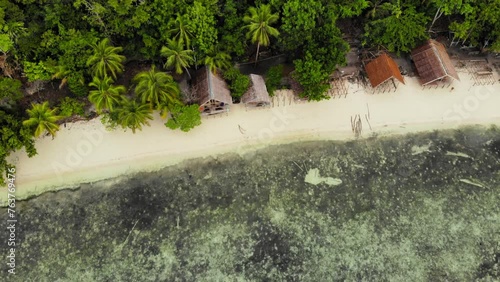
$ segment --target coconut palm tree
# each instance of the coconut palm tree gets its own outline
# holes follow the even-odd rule
[[[126,88],[122,85],[116,86],[112,84],[113,80],[109,77],[105,77],[102,79],[98,77],[94,77],[92,82],[88,85],[97,89],[91,90],[88,97],[89,101],[95,105],[97,112],[102,112],[103,110],[107,110],[112,111],[114,107],[122,102],[124,98],[122,94],[126,92]]]
[[[140,98],[143,104],[148,103],[150,104],[150,108],[155,109],[160,109],[163,103],[174,103],[179,101],[179,95],[180,91],[178,86],[170,75],[163,72],[156,71],[154,65],[151,70],[142,72],[138,74],[134,77],[134,83],[136,83],[135,91],[136,95]]]
[[[224,52],[214,52],[214,53],[207,55],[204,60],[205,65],[214,73],[216,72],[216,69],[223,69],[221,70],[227,69],[231,67],[231,56],[228,54]]]
[[[134,134],[137,129],[142,130],[142,126],[145,125],[149,126],[149,120],[153,120],[151,107],[147,104],[140,104],[134,101],[125,100],[123,104],[116,110],[117,116],[117,122],[124,128],[130,128]]]
[[[51,79],[61,79],[60,86],[59,84],[59,89],[62,89],[66,84],[68,80],[68,77],[71,73],[72,72],[65,67],[66,66],[59,66],[61,65],[53,67],[53,71],[54,73]]]
[[[92,68],[95,75],[102,78],[107,77],[109,72],[113,78],[116,79],[117,73],[121,73],[124,69],[123,62],[125,60],[125,56],[117,54],[124,49],[121,47],[115,47],[110,44],[109,39],[105,38],[100,43],[92,45],[94,49],[94,54],[88,58],[87,62],[87,66]]]
[[[163,119],[167,118],[170,111],[170,105],[166,103],[161,103],[157,108],[160,114],[160,117]]]
[[[278,37],[279,31],[270,25],[276,22],[279,18],[278,14],[272,14],[271,9],[269,5],[261,5],[256,8],[254,7],[250,7],[249,10],[250,15],[244,15],[243,21],[248,24],[243,27],[249,30],[246,35],[252,42],[257,44],[256,63],[258,58],[260,46],[269,46],[270,42],[270,36]]]
[[[186,46],[189,50],[191,43],[191,38],[193,38],[192,29],[185,17],[181,16],[178,12],[176,18],[174,21],[175,27],[167,32],[170,34],[174,34],[173,39],[177,41],[181,41],[185,43]]]
[[[183,67],[188,74],[191,79],[191,77],[187,68],[193,61],[193,50],[184,49],[184,45],[182,40],[178,41],[173,40],[169,39],[167,46],[163,46],[160,52],[161,56],[163,56],[167,58],[165,65],[166,68],[173,67],[177,74],[181,74]]]
[[[23,125],[34,129],[33,137],[39,137],[42,133],[46,131],[54,137],[56,132],[59,130],[59,126],[56,122],[64,117],[56,115],[57,109],[50,109],[47,101],[41,104],[32,104],[32,108],[27,110],[28,116],[29,114],[29,119],[23,121]]]

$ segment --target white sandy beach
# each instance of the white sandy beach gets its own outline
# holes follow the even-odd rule
[[[98,119],[62,126],[55,139],[46,137],[36,141],[37,156],[29,159],[23,150],[10,156],[10,161],[16,165],[16,197],[20,199],[58,189],[142,171],[153,171],[189,158],[202,157],[229,152],[242,153],[268,145],[308,140],[338,140],[353,139],[350,118],[358,113],[363,121],[362,138],[374,134],[383,135],[453,128],[468,124],[500,125],[500,86],[498,82],[492,86],[473,86],[469,74],[461,72],[461,81],[452,83],[452,88],[422,89],[416,78],[405,77],[406,85],[399,85],[397,92],[370,94],[350,83],[348,97],[318,102],[291,104],[286,91],[281,92],[279,106],[276,98],[273,108],[248,110],[242,105],[233,105],[229,114],[202,118],[202,125],[187,133],[166,128],[158,116],[149,126],[133,135],[131,131],[116,130],[111,132],[106,131]],[[6,188],[1,188],[0,201],[4,205],[7,197]],[[370,127],[366,121],[369,112]]]

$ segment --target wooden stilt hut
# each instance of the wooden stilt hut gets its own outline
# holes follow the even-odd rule
[[[449,78],[460,80],[458,75],[455,69],[443,44],[434,40],[430,39],[423,45],[413,50],[411,54],[413,60],[422,86],[425,86]]]
[[[197,71],[193,84],[193,88],[196,92],[197,102],[200,105],[199,110],[204,115],[209,115],[228,112],[229,108],[232,103],[232,98],[226,82],[222,78],[210,71],[208,67],[203,67]]]
[[[399,70],[398,66],[394,60],[389,56],[385,53],[382,54],[365,65],[365,69],[372,88],[376,89],[378,87],[385,84],[392,82],[392,86],[396,89],[397,87],[396,83],[394,79],[404,84],[404,79]]]
[[[251,84],[250,88],[242,95],[241,102],[247,106],[256,107],[261,107],[270,106],[271,101],[265,83],[264,79],[262,76],[254,74],[250,74],[250,78]]]

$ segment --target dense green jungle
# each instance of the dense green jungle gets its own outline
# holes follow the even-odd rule
[[[459,130],[441,131],[390,137],[375,137],[344,142],[334,141],[317,141],[274,146],[241,155],[231,154],[192,160],[154,172],[137,174],[90,184],[83,184],[77,189],[49,193],[17,203],[19,221],[16,275],[9,275],[9,281],[120,281],[499,281],[500,274],[500,132],[498,128],[465,127]],[[1,244],[0,253],[6,253],[6,244]]]

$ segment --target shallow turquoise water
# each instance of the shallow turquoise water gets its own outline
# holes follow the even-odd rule
[[[244,156],[228,155],[191,161],[153,173],[141,174],[91,185],[83,184],[79,190],[48,193],[19,204],[20,220],[17,274],[12,281],[474,281],[500,281],[500,129],[465,128],[458,131],[449,131],[344,142],[322,141],[270,147]],[[315,168],[322,177],[342,180],[338,186],[321,183],[315,185],[305,182],[305,175]],[[7,252],[3,243],[0,252]]]

